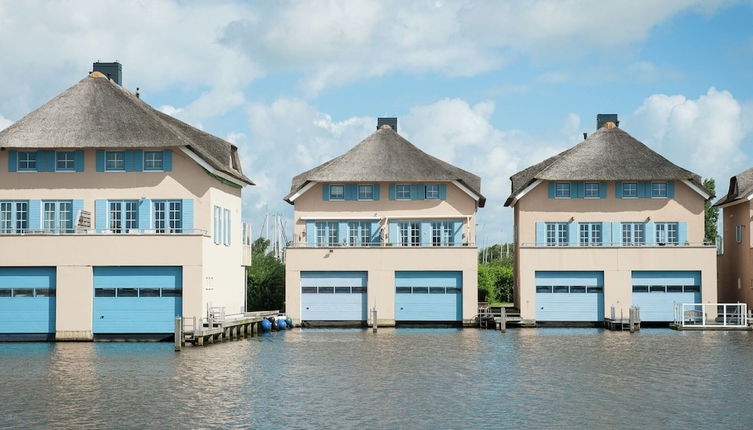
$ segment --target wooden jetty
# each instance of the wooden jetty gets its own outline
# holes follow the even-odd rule
[[[483,302],[479,304],[478,318],[479,328],[490,328],[493,323],[493,328],[501,332],[505,332],[508,325],[515,325],[520,326],[522,323],[522,319],[519,310],[513,307],[497,306],[491,306]]]
[[[612,305],[610,318],[605,318],[604,325],[608,330],[619,331],[628,331],[632,333],[639,331],[641,327],[640,310],[637,306],[631,306],[629,309],[629,313],[628,318],[624,318],[621,309],[619,318],[616,317],[615,312],[615,307]]]
[[[230,341],[261,334],[262,330],[261,325],[262,320],[272,316],[278,316],[280,311],[275,310],[271,311],[247,312],[238,314],[226,315],[221,311],[209,312],[206,318],[189,318],[175,317],[175,350],[179,351],[188,343],[197,346],[201,346],[217,342]]]

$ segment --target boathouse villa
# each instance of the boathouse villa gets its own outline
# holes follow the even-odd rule
[[[753,305],[753,167],[730,178],[728,193],[714,205],[722,210],[722,251],[718,258],[719,272],[719,300],[730,303],[745,302],[749,308]]]
[[[673,320],[673,303],[713,303],[717,302],[716,251],[714,245],[704,244],[704,202],[713,196],[703,186],[699,176],[673,164],[618,127],[617,115],[598,115],[596,131],[574,147],[519,172],[511,177],[512,191],[504,205],[514,208],[514,235],[516,244],[515,281],[515,301],[525,322],[582,323],[602,322],[614,305],[618,319],[621,311],[626,318],[631,305],[640,306],[642,322],[665,322]]]
[[[294,243],[286,249],[286,313],[296,322],[320,323],[327,322],[363,324],[367,321],[367,309],[376,308],[378,324],[384,326],[413,322],[472,323],[477,313],[477,254],[475,231],[477,209],[484,206],[485,198],[480,192],[480,177],[426,154],[398,134],[396,118],[380,118],[375,132],[346,153],[293,178],[290,194],[284,200],[294,205]]]
[[[95,71],[0,133],[0,336],[14,338],[41,338],[61,340],[89,340],[109,336],[173,334],[175,316],[204,316],[208,306],[225,308],[228,313],[244,311],[245,294],[245,267],[250,261],[249,243],[241,217],[241,188],[252,183],[243,173],[235,146],[151,108],[135,94],[121,87],[121,68],[119,63],[94,63]]]

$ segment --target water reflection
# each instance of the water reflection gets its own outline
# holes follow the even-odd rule
[[[3,389],[0,393],[0,428],[43,427],[68,428],[213,428],[217,427],[260,428],[429,428],[508,427],[537,428],[570,427],[717,427],[725,423],[745,423],[753,417],[747,402],[753,393],[750,382],[753,375],[753,344],[749,333],[674,332],[667,330],[644,330],[634,335],[590,329],[520,329],[501,334],[495,331],[415,329],[381,329],[376,335],[367,330],[298,330],[175,353],[170,343],[60,343],[0,344],[0,367],[3,372]]]

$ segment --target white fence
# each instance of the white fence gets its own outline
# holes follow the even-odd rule
[[[674,308],[674,323],[679,326],[686,327],[747,327],[749,318],[747,304],[743,303],[675,303]]]

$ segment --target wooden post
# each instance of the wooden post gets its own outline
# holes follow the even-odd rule
[[[629,309],[629,331],[630,333],[634,333],[635,329],[635,311],[632,305]]]
[[[204,342],[204,340],[203,336],[198,336],[197,338],[197,342],[198,346],[203,346]]]
[[[182,347],[183,334],[182,327],[182,319],[180,316],[176,316],[175,321],[175,330],[174,337],[175,351],[181,351]]]
[[[376,307],[374,307],[371,312],[372,320],[372,329],[373,333],[376,333],[377,331],[378,326],[377,323],[377,311]]]
[[[504,306],[501,306],[500,311],[500,332],[502,333],[506,332],[506,310]]]

